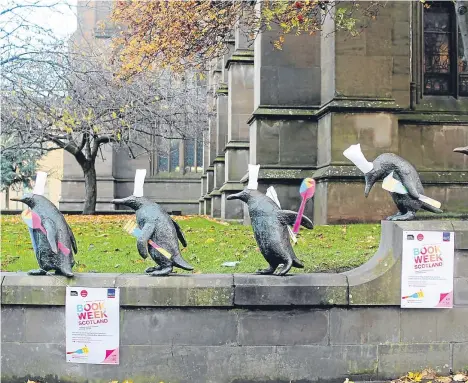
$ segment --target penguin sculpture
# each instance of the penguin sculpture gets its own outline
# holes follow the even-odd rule
[[[18,201],[27,205],[30,209],[22,213],[23,218],[29,226],[31,238],[36,258],[39,265],[40,269],[28,271],[28,275],[45,275],[48,271],[55,270],[55,274],[73,277],[72,269],[75,263],[73,255],[77,253],[77,247],[75,239],[71,229],[63,216],[53,203],[43,196],[47,174],[43,172],[38,172],[34,189],[32,193],[27,193],[23,197],[18,199],[12,198],[13,201]]]
[[[365,195],[367,198],[373,186],[376,182],[389,176],[394,178],[399,187],[398,190],[402,189],[404,194],[401,192],[390,192],[391,196],[399,211],[394,215],[387,217],[387,220],[402,221],[410,220],[414,219],[417,211],[423,209],[435,213],[442,213],[441,209],[428,203],[429,201],[433,201],[440,207],[440,203],[422,195],[425,192],[419,176],[416,170],[409,162],[397,155],[392,153],[385,153],[378,156],[372,163],[367,161],[361,151],[360,144],[350,146],[343,154],[355,164],[365,174]]]
[[[464,147],[459,147],[454,149],[453,151],[456,152],[461,153],[467,155],[468,155],[468,146]]]
[[[183,259],[179,249],[178,240],[186,247],[187,243],[183,233],[179,225],[157,204],[143,197],[143,184],[146,173],[146,169],[138,169],[136,173],[135,180],[134,191],[133,195],[122,199],[116,199],[111,202],[114,204],[127,206],[135,210],[137,223],[141,233],[138,234],[137,247],[139,253],[142,258],[146,259],[149,253],[152,259],[157,263],[158,267],[149,267],[144,271],[151,276],[165,276],[172,272],[174,266],[186,270],[193,270],[193,267]]]
[[[287,210],[281,210],[278,206],[271,198],[256,190],[258,186],[257,179],[259,166],[249,165],[249,180],[247,188],[239,193],[228,196],[227,200],[239,199],[247,204],[253,230],[256,241],[262,254],[270,266],[263,270],[258,270],[255,274],[273,274],[281,263],[283,266],[277,274],[283,276],[287,274],[291,267],[302,268],[305,266],[297,259],[289,239],[288,226],[294,225],[298,213]],[[301,225],[309,229],[313,229],[313,224],[311,220],[305,216],[302,216]]]

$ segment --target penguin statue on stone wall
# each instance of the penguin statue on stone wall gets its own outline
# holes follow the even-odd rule
[[[165,276],[172,272],[173,267],[177,267],[185,270],[193,270],[193,267],[184,260],[179,249],[178,240],[186,247],[187,243],[183,233],[179,225],[158,204],[143,197],[143,186],[146,173],[146,169],[137,169],[135,178],[134,191],[133,195],[122,199],[113,199],[112,204],[127,206],[135,210],[138,227],[131,228],[129,231],[138,238],[137,245],[138,252],[143,259],[146,259],[149,253],[152,259],[157,263],[158,267],[149,267],[144,271],[151,276]]]
[[[258,270],[256,274],[273,274],[280,264],[284,265],[277,274],[283,276],[287,274],[291,267],[303,268],[305,266],[297,259],[289,239],[288,226],[294,225],[298,213],[287,210],[281,210],[275,202],[269,197],[257,190],[258,185],[257,181],[259,165],[249,165],[249,177],[248,186],[242,192],[228,196],[227,200],[239,199],[247,204],[253,230],[256,241],[262,254],[270,266],[263,270]],[[313,229],[313,224],[311,220],[305,216],[302,216],[301,225],[309,229]]]
[[[384,188],[390,191],[391,196],[399,211],[394,215],[387,217],[387,220],[397,220],[402,221],[414,219],[417,211],[423,209],[435,213],[442,213],[439,203],[423,195],[424,191],[420,178],[416,170],[409,162],[397,155],[392,153],[385,153],[380,155],[372,162],[368,162],[361,151],[360,144],[351,146],[343,152],[344,156],[353,162],[365,175],[365,196],[368,196],[374,184],[380,180],[388,180],[393,181],[394,188]]]
[[[55,270],[55,274],[73,277],[72,267],[75,263],[73,255],[77,253],[77,245],[72,231],[62,214],[53,203],[43,196],[45,188],[47,173],[41,172],[37,172],[35,186],[32,193],[27,193],[20,199],[13,198],[10,200],[22,202],[30,208],[22,213],[22,217],[29,228],[32,243],[36,258],[39,265],[40,269],[28,271],[28,275],[45,275],[48,271]]]

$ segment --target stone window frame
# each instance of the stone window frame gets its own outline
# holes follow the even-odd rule
[[[178,163],[174,166],[174,170],[171,170],[174,164],[172,163],[171,148],[167,155],[160,155],[157,150],[152,150],[150,156],[150,175],[155,176],[161,173],[180,173],[184,174],[191,173],[203,173],[203,151],[199,159],[198,153],[199,145],[203,145],[203,139],[190,139],[195,141],[193,149],[194,162],[194,166],[187,166],[186,161],[186,139],[172,139],[168,141],[170,148],[174,142],[178,142]],[[161,170],[160,161],[161,157],[167,158],[167,170]],[[154,147],[157,147],[156,137],[153,136]]]
[[[424,42],[424,15],[425,9],[424,5],[420,1],[413,3],[412,11],[413,15],[412,26],[412,67],[413,73],[412,96],[417,105],[425,98],[454,99],[464,99],[464,102],[468,97],[468,92],[460,93],[460,73],[458,67],[458,58],[459,54],[458,47],[459,33],[458,19],[456,15],[455,5],[451,2],[443,1],[438,1],[438,3],[443,3],[447,6],[453,6],[453,12],[451,16],[452,30],[452,38],[451,42],[452,50],[450,57],[452,62],[450,76],[452,84],[452,89],[450,93],[437,95],[431,94],[425,94],[424,89],[424,51],[425,47]],[[468,78],[468,71],[466,75]]]

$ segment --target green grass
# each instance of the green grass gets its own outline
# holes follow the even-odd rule
[[[203,217],[175,217],[185,233],[189,246],[182,250],[183,257],[195,268],[194,273],[251,273],[260,268],[264,268],[268,265],[258,250],[251,227],[233,223],[225,223]],[[78,252],[74,272],[97,272],[142,273],[145,268],[155,264],[150,258],[143,260],[139,255],[136,248],[136,239],[123,231],[123,224],[130,219],[134,219],[134,215],[118,216],[88,216],[75,215],[66,217],[75,235],[78,245]],[[301,228],[299,240],[295,248],[296,255],[306,264],[304,269],[292,269],[293,273],[327,272],[340,272],[354,268],[364,263],[377,251],[380,235],[380,224],[355,224],[354,225],[316,226],[313,231]],[[2,271],[27,271],[38,267],[33,251],[27,227],[19,216],[2,216],[1,221],[1,251]],[[222,267],[222,263],[228,261],[241,261],[236,267]],[[183,271],[175,268],[178,273]]]

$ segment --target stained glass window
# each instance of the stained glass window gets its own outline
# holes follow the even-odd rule
[[[453,15],[454,12],[453,5],[448,2],[433,2],[429,4],[429,8],[425,8],[424,17],[424,94],[431,95],[451,95],[453,91],[452,63],[453,41],[452,31]]]
[[[171,172],[176,171],[180,171],[179,159],[180,141],[178,140],[172,140],[170,146],[170,170]]]
[[[439,95],[468,96],[468,55],[465,55],[463,42],[461,32],[458,24],[455,6],[452,1],[433,1],[425,3],[424,8],[424,95]]]
[[[465,51],[461,34],[461,30],[459,30],[458,41],[458,62],[459,84],[459,96],[468,96],[468,46],[467,49],[467,53],[465,56]]]
[[[188,140],[185,140],[184,150],[185,160],[185,171],[188,172],[194,172],[196,171],[195,166],[195,140],[191,139],[186,139]]]
[[[198,139],[197,142],[196,154],[197,158],[197,171],[199,172],[203,172],[203,156],[204,146],[203,139]]]

